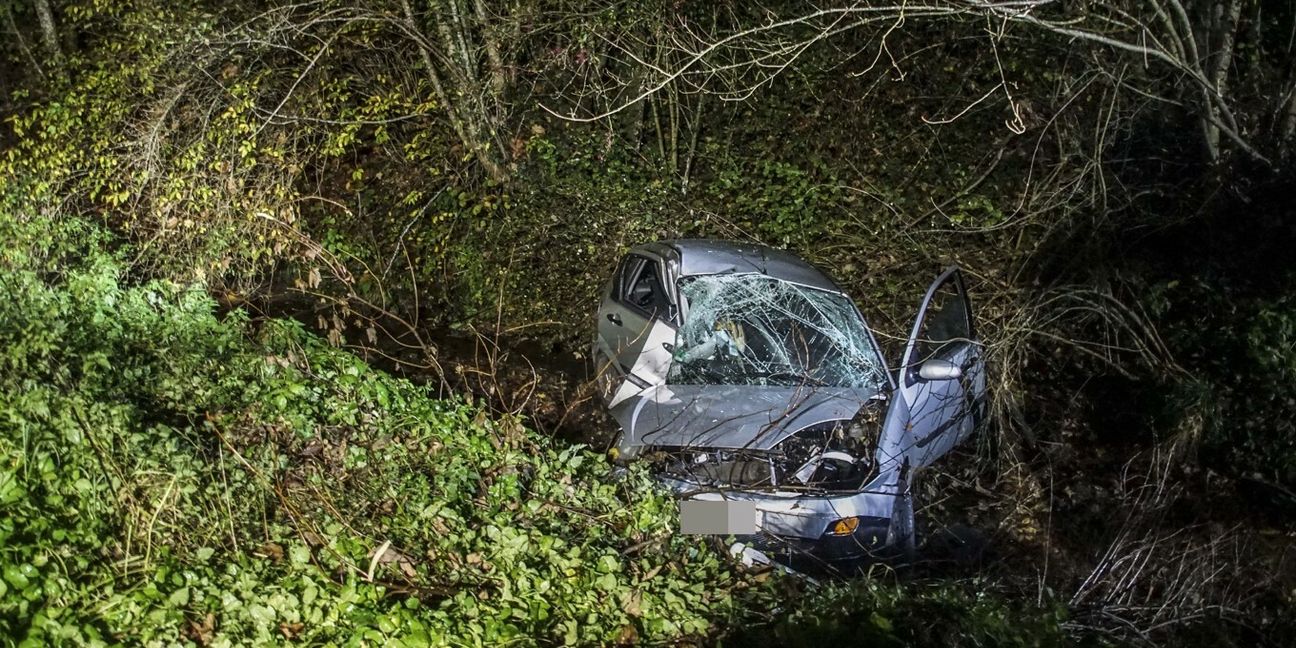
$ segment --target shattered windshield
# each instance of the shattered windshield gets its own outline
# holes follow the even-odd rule
[[[667,383],[678,384],[776,385],[784,386],[815,385],[878,389],[884,384],[884,369],[862,320],[846,296],[756,274],[716,274],[681,278],[679,288],[688,305],[688,316],[677,332]]]

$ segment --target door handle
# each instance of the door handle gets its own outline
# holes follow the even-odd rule
[[[621,318],[618,314],[614,313],[608,313],[606,316],[609,321],[618,326],[622,326],[623,323]]]

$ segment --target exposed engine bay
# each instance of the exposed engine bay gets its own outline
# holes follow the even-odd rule
[[[885,401],[875,400],[868,403],[853,420],[830,421],[802,429],[768,451],[727,448],[674,447],[653,446],[642,457],[667,476],[695,484],[699,487],[734,488],[753,490],[803,491],[816,493],[857,492],[878,473],[875,455]]]

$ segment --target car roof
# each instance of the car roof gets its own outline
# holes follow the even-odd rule
[[[834,292],[843,292],[838,286],[822,272],[802,259],[789,252],[757,244],[707,239],[676,239],[647,244],[635,248],[663,256],[674,257],[678,260],[680,277],[688,276],[733,273],[758,273],[774,278]]]

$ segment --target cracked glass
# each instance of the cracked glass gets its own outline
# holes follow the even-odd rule
[[[710,384],[774,386],[831,386],[880,389],[885,383],[883,366],[862,319],[847,296],[757,274],[725,274],[687,277],[679,281],[681,294],[688,304],[688,314],[676,336],[667,382],[671,384]]]

